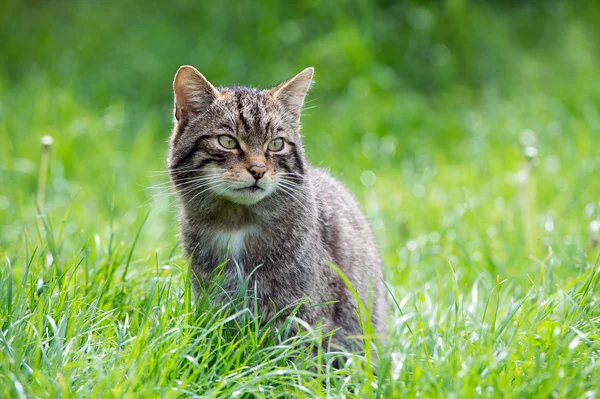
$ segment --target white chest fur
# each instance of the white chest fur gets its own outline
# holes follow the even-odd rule
[[[241,265],[243,261],[245,241],[248,234],[248,230],[240,230],[233,232],[227,232],[217,233],[215,237],[215,242],[217,249],[221,250],[224,255],[229,248],[229,255],[232,260],[237,263]]]

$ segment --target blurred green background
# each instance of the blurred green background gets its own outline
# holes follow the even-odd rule
[[[2,1],[0,11],[0,253],[10,258],[17,274],[28,247],[60,256],[70,260],[81,251],[102,252],[107,241],[130,245],[145,213],[151,212],[136,249],[132,269],[148,267],[144,260],[157,248],[163,262],[178,253],[173,198],[165,189],[164,162],[172,121],[172,77],[181,64],[193,64],[216,85],[272,86],[312,64],[316,69],[316,80],[303,117],[303,132],[310,161],[327,168],[351,188],[363,204],[377,234],[389,279],[397,292],[422,289],[425,282],[446,286],[454,268],[461,284],[469,286],[482,275],[494,282],[496,275],[529,284],[528,273],[537,273],[542,263],[549,269],[548,278],[574,279],[599,250],[593,220],[600,218],[600,111],[600,6],[594,1],[469,1],[465,0],[396,2],[392,1],[221,1]],[[40,138],[46,134],[54,138],[44,207],[38,210],[35,204],[41,156]],[[40,224],[43,214],[61,239],[53,244]]]

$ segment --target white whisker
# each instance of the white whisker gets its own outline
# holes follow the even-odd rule
[[[192,182],[199,181],[207,180],[214,177],[220,177],[220,174],[213,174],[211,175],[205,175],[185,178],[181,179],[177,179],[176,184],[177,185],[184,185],[192,181]],[[174,184],[170,181],[165,181],[167,182],[163,182],[148,186],[143,186],[142,184],[142,187],[147,188],[155,188],[168,186],[172,186]]]
[[[308,207],[298,198],[294,194],[300,195],[302,199],[306,201],[309,199],[308,195],[290,186],[284,184],[280,181],[277,186],[280,190],[291,197],[300,207],[302,209],[307,213],[312,213]],[[317,216],[317,220],[321,221],[320,220]]]
[[[214,189],[226,183],[220,182],[216,184],[216,185],[208,187],[207,189],[200,191],[202,192],[197,193],[181,207],[185,208],[191,201],[192,201],[200,195],[209,190]]]
[[[285,193],[293,200],[294,200],[303,211],[309,214],[311,213],[309,209],[297,198],[293,195],[293,193],[289,191],[290,190],[282,187],[279,187],[280,190]]]
[[[220,171],[220,169],[216,168],[206,168],[186,167],[179,167],[181,168],[169,169],[162,171],[152,171],[149,175],[150,177],[154,177],[161,176],[169,174],[185,172],[187,173],[194,172],[201,172]]]
[[[158,193],[154,195],[147,201],[142,205],[145,205],[150,202],[160,200],[167,197],[173,193],[177,192],[180,194],[184,194],[202,188],[219,181],[221,177],[214,177],[214,178],[201,181],[193,181],[183,185],[184,187],[178,190],[174,188],[169,188]]]
[[[207,188],[196,194],[182,206],[184,208],[192,201],[197,197],[203,193],[208,191],[212,189],[215,189],[223,185],[225,183],[219,182],[213,186],[211,186]],[[162,213],[164,210],[172,206],[178,200],[176,197],[176,199],[172,201],[164,207],[158,212],[156,213],[158,214]],[[205,186],[202,187],[206,187],[206,184]]]

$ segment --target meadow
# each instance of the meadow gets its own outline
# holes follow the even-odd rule
[[[258,398],[533,397],[600,398],[600,51],[600,5],[591,1],[478,2],[465,0],[394,2],[381,1],[303,2],[248,1],[212,3],[183,1],[3,1],[0,8],[0,397],[121,398],[148,397]],[[393,311],[389,341],[361,355],[349,356],[342,368],[333,368],[333,356],[310,347],[318,342],[318,331],[308,330],[296,338],[277,333],[244,310],[216,307],[196,300],[191,291],[188,263],[178,247],[175,203],[165,176],[165,158],[172,121],[172,78],[182,64],[193,64],[217,85],[269,87],[311,65],[317,72],[302,121],[307,154],[312,163],[327,168],[356,194],[372,224],[384,260]],[[53,138],[50,146],[41,145],[44,135]]]

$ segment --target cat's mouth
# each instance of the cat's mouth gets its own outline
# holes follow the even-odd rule
[[[263,188],[259,187],[258,185],[254,184],[255,185],[239,188],[237,188],[236,191],[241,192],[249,192],[253,193],[259,191],[263,191]]]
[[[219,192],[220,196],[225,198],[232,202],[245,205],[251,205],[257,203],[270,193],[271,191],[270,187],[267,184],[262,187],[255,183],[255,184],[242,187],[230,187],[227,189]]]

